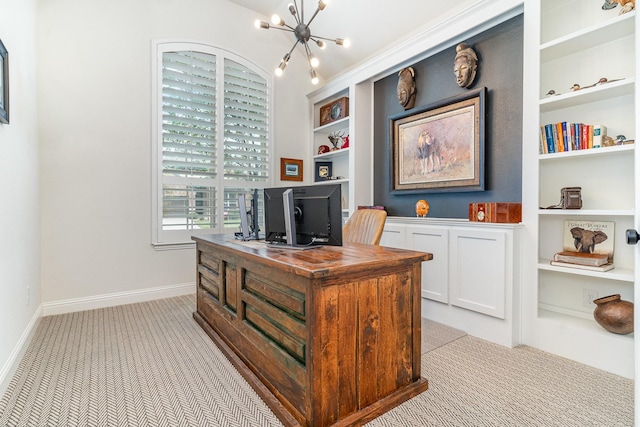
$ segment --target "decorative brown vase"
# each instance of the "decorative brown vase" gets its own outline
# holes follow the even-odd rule
[[[620,299],[620,293],[592,300],[597,306],[594,311],[594,318],[603,328],[610,332],[618,334],[628,334],[634,331],[634,304]]]

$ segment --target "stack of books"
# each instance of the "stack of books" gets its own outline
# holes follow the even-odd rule
[[[607,254],[587,253],[567,251],[562,251],[555,254],[554,258],[551,262],[551,265],[564,267],[584,269],[594,271],[607,271],[613,269],[614,267],[613,263],[609,262],[608,256]]]

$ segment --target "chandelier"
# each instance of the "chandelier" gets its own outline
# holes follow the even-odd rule
[[[309,27],[312,22],[320,11],[326,7],[328,0],[319,0],[317,8],[307,23],[304,22],[304,0],[301,0],[301,8],[299,9],[296,0],[288,5],[289,11],[296,21],[295,28],[289,25],[278,15],[274,14],[271,19],[271,23],[258,20],[255,21],[256,28],[268,29],[272,28],[294,33],[296,39],[292,47],[289,52],[285,54],[275,72],[277,76],[281,76],[289,61],[292,53],[298,43],[304,46],[310,69],[311,81],[314,85],[318,83],[318,79],[315,68],[319,65],[319,61],[310,50],[309,43],[310,41],[314,42],[321,50],[327,46],[324,40],[334,42],[338,45],[348,47],[350,44],[349,40],[339,38],[333,39],[313,35]]]

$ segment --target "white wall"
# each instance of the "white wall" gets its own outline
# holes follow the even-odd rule
[[[0,124],[0,372],[0,391],[4,390],[11,376],[11,362],[19,359],[21,348],[38,317],[38,308],[40,303],[39,196],[38,182],[39,176],[38,119],[37,112],[36,0],[0,0],[0,38],[9,52],[10,101],[9,106],[10,124]],[[27,287],[31,293],[27,302]]]
[[[151,216],[151,40],[177,38],[202,41],[233,51],[252,60],[269,72],[273,72],[281,57],[291,48],[292,38],[276,31],[260,31],[254,28],[255,13],[224,0],[115,0],[107,2],[79,0],[48,0],[39,2],[39,105],[42,152],[42,223],[42,299],[45,306],[109,294],[124,293],[195,282],[195,250],[156,251],[150,244]],[[304,59],[294,56],[282,79],[276,83],[274,173],[279,178],[279,157],[306,158],[310,121],[305,94],[311,89]]]

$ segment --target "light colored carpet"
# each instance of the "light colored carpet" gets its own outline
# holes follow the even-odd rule
[[[192,318],[196,298],[189,296],[43,318],[27,351],[7,391],[0,401],[0,426],[282,426],[272,413]],[[367,426],[564,426],[633,426],[633,381],[591,368],[526,347],[510,349],[489,343],[436,323],[424,321],[422,371],[430,383],[427,391],[370,422]]]

